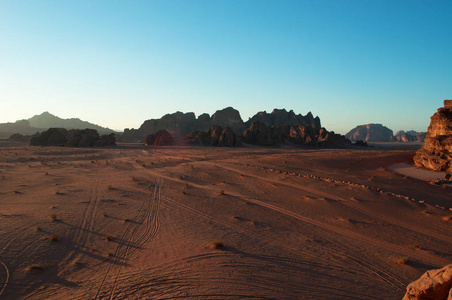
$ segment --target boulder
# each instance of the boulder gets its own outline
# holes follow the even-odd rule
[[[444,107],[438,109],[438,110],[431,118],[431,122],[423,145],[421,149],[419,149],[413,159],[416,166],[434,170],[437,171],[452,171],[452,100],[444,100]]]
[[[440,269],[430,270],[425,273],[417,280],[411,283],[407,286],[407,290],[403,300],[452,300],[452,263]]]

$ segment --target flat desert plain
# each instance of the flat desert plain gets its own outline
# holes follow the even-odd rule
[[[452,222],[448,218],[452,204],[452,187],[443,187],[389,171],[389,167],[398,163],[410,162],[415,149],[363,148],[348,150],[329,149],[166,147],[148,147],[128,145],[102,149],[42,147],[3,144],[0,148],[0,299],[402,299],[407,284],[429,269],[441,267],[452,262]]]

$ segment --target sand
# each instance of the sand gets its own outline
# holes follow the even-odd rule
[[[452,205],[451,188],[445,188],[408,176],[401,175],[387,168],[396,164],[410,162],[416,149],[373,148],[350,150],[293,149],[273,148],[144,147],[137,145],[121,145],[115,148],[101,149],[38,147],[2,143],[0,150],[0,299],[401,299],[407,285],[429,269],[441,267],[452,262],[452,221],[447,221]],[[225,246],[217,249],[212,245],[217,242]]]

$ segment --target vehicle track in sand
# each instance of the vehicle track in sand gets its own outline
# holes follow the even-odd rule
[[[156,235],[159,229],[160,225],[159,215],[160,203],[161,187],[163,183],[161,179],[154,180],[154,187],[150,197],[145,199],[140,207],[136,216],[128,223],[126,228],[118,241],[118,244],[112,257],[109,261],[107,269],[99,286],[95,295],[94,299],[114,299],[119,277],[124,264],[133,256],[152,238]],[[135,236],[140,229],[141,231],[138,237]]]
[[[317,226],[357,240],[367,241],[369,243],[376,245],[385,249],[392,249],[393,251],[402,253],[406,252],[414,257],[421,258],[432,261],[433,260],[436,264],[441,265],[447,264],[446,259],[439,259],[435,256],[427,253],[420,253],[415,250],[409,249],[383,241],[376,240],[360,234],[356,233],[319,221],[293,213],[292,212],[271,204],[255,199],[251,199],[245,198],[245,200],[268,207],[275,210],[280,210],[280,212],[287,214],[292,214],[297,218]],[[249,176],[253,178],[288,186],[312,193],[344,203],[350,203],[350,201],[337,196],[328,192],[291,183],[288,183],[280,180],[276,180],[250,173],[246,173]],[[215,166],[226,168],[225,169],[239,173],[244,173],[242,170],[238,170],[234,168],[226,167],[214,163]],[[433,233],[431,234],[441,240],[449,240],[445,236]],[[390,224],[395,224],[388,218],[383,218]],[[425,232],[426,235],[431,235],[429,232]],[[400,227],[406,227],[401,224]],[[240,195],[236,195],[234,196],[241,197]],[[378,218],[378,216],[374,214],[374,216]],[[353,205],[351,206],[355,207],[357,206]]]
[[[137,298],[141,295],[157,299],[188,298],[199,297],[192,294],[191,289],[195,286],[206,289],[200,298],[210,299],[220,294],[225,298],[253,298],[264,299],[268,298],[275,299],[264,295],[278,295],[278,299],[294,299],[299,297],[301,292],[308,292],[311,297],[321,297],[327,295],[334,296],[334,299],[373,299],[365,293],[356,293],[352,298],[346,288],[334,288],[325,283],[331,275],[329,270],[322,266],[318,268],[304,262],[298,264],[280,257],[270,256],[261,256],[244,253],[237,253],[226,250],[220,252],[203,254],[181,258],[158,266],[121,275],[121,282],[127,283],[127,291],[122,298]],[[306,283],[305,279],[314,275],[322,278],[323,283]],[[184,296],[176,296],[184,293],[190,295]],[[140,276],[146,280],[137,280]],[[263,269],[269,272],[262,274]],[[351,284],[344,280],[343,284]],[[224,285],[230,288],[224,289]]]
[[[6,288],[6,287],[8,283],[10,274],[9,275],[9,270],[7,266],[4,262],[0,260],[0,265],[2,266],[3,270],[3,276],[0,276],[0,282],[2,282],[4,283],[0,285],[1,289],[0,290],[0,296],[1,296]]]

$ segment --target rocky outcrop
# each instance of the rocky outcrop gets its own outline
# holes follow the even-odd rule
[[[345,137],[353,142],[360,140],[367,142],[390,142],[393,136],[393,131],[386,127],[381,124],[367,124],[365,125],[360,125],[356,127],[347,133]]]
[[[219,126],[223,128],[228,127],[237,135],[242,134],[245,130],[251,126],[253,122],[258,121],[264,124],[268,127],[288,125],[289,126],[294,126],[298,125],[309,126],[317,132],[321,127],[319,118],[314,116],[309,112],[305,117],[300,114],[296,115],[291,109],[288,113],[285,109],[275,109],[269,114],[266,112],[260,112],[251,118],[247,122],[243,122],[239,112],[230,106],[221,110],[217,110],[211,117],[207,114],[201,114],[197,119],[193,113],[187,113],[177,112],[172,114],[168,114],[159,119],[151,119],[144,122],[139,129],[125,129],[121,138],[124,141],[132,141],[141,140],[148,135],[164,129],[170,132],[173,136],[178,134],[185,135],[193,131],[203,132],[207,132],[214,126]]]
[[[350,141],[340,134],[336,134],[333,132],[328,132],[324,127],[317,130],[309,125],[302,125],[300,124],[291,126],[286,124],[279,126],[268,127],[263,123],[259,121],[255,121],[251,125],[241,136],[243,142],[251,144],[267,146],[278,145],[285,142],[300,145],[305,145],[331,147],[342,147],[350,145]]]
[[[419,279],[411,283],[407,286],[407,290],[403,300],[452,300],[452,263],[440,269],[432,270],[428,271],[422,275]]]
[[[115,135],[113,134],[99,136],[98,132],[93,129],[76,130],[78,129],[70,130],[62,128],[51,128],[41,133],[38,133],[33,136],[30,141],[30,145],[35,146],[55,146],[78,147],[91,147],[114,146],[116,145],[115,139]]]
[[[186,140],[191,144],[207,146],[232,147],[240,145],[240,141],[238,137],[231,128],[227,127],[223,128],[219,125],[212,127],[208,132],[196,131],[192,131],[188,136],[187,134]]]
[[[400,130],[392,137],[391,141],[398,142],[424,142],[426,136],[426,132],[417,132],[412,130],[406,132],[402,130]]]
[[[264,124],[268,127],[286,125],[294,126],[295,125],[300,125],[309,126],[318,131],[321,127],[319,116],[314,118],[310,111],[305,117],[300,114],[296,115],[291,109],[288,113],[285,109],[274,109],[269,115],[266,111],[260,112],[255,115],[246,122],[245,123],[245,127],[248,128],[253,124],[251,123],[258,121]]]
[[[444,107],[438,109],[438,111],[431,117],[431,121],[425,140],[423,147],[419,149],[413,159],[417,167],[423,167],[437,171],[452,171],[452,100],[444,100]]]
[[[155,146],[168,146],[173,144],[174,140],[172,136],[168,131],[164,130],[160,130],[154,134],[151,134],[146,137],[145,141],[145,145],[148,146],[154,145]]]
[[[222,127],[228,127],[233,130],[236,134],[240,134],[245,128],[243,121],[238,111],[231,107],[226,108],[221,110],[217,110],[211,117],[207,113],[202,114],[197,118],[193,112],[187,113],[177,112],[172,114],[168,114],[159,119],[151,119],[144,122],[139,129],[125,129],[121,139],[126,140],[138,140],[142,139],[148,135],[153,134],[160,130],[166,130],[173,135],[184,135],[184,136],[193,131],[207,131],[214,126],[218,125]]]
[[[67,142],[67,140],[68,130],[61,128],[51,128],[41,133],[38,133],[33,136],[30,141],[30,145],[33,146],[64,146]]]

